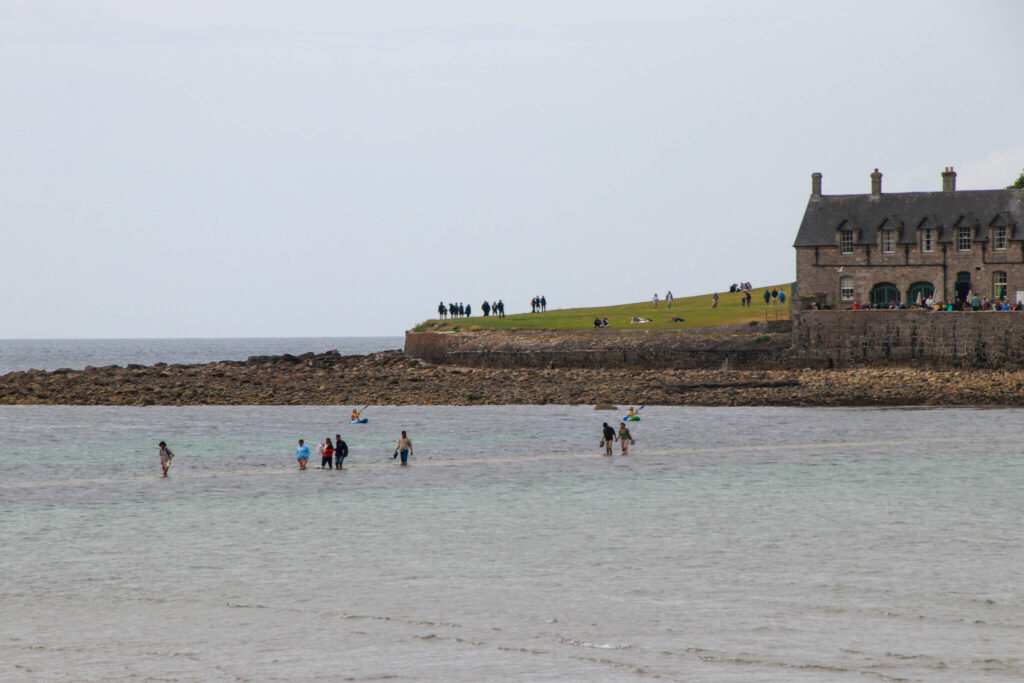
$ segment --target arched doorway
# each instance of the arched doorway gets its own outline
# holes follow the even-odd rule
[[[913,283],[908,290],[906,300],[909,305],[923,305],[924,301],[934,294],[934,284],[922,281]]]
[[[966,301],[972,288],[971,285],[971,277],[970,272],[966,271],[957,272],[955,288],[955,297],[962,302]]]
[[[900,293],[898,288],[891,283],[878,283],[872,289],[870,293],[871,302],[872,306],[887,306],[893,303],[900,301]]]

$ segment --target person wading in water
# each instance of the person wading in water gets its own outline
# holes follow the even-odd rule
[[[401,465],[406,467],[408,458],[412,454],[413,448],[412,440],[407,437],[406,431],[401,431],[401,437],[398,442],[393,459],[399,455],[401,456]]]
[[[160,461],[163,473],[163,477],[167,477],[169,468],[171,465],[174,455],[168,448],[165,442],[161,441],[159,444],[159,453]]]
[[[621,455],[626,456],[628,453],[628,446],[631,444],[635,444],[635,442],[631,436],[630,432],[624,421],[620,427],[618,436],[621,448]]]
[[[605,455],[609,456],[613,455],[613,444],[617,439],[614,428],[610,427],[606,421],[603,425],[603,437],[601,443],[605,448]]]

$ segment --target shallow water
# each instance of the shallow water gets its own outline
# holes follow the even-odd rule
[[[347,425],[346,411],[327,407],[1,407],[0,418],[0,679],[92,679],[108,677],[215,679],[581,680],[711,680],[1016,679],[1024,676],[1024,462],[1020,411],[646,407],[629,457],[600,455],[600,422],[621,416],[584,407],[373,407],[368,426]],[[353,451],[343,472],[295,471],[295,439],[315,441],[340,430]],[[400,429],[407,429],[416,446],[411,467],[398,468],[390,458]],[[167,480],[160,479],[155,442],[165,438],[178,456]]]

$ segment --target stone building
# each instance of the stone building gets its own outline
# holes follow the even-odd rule
[[[979,296],[1014,301],[1024,297],[1024,190],[1013,189],[956,191],[956,172],[948,167],[942,173],[942,190],[934,192],[882,193],[882,174],[876,169],[871,175],[871,194],[847,195],[822,195],[822,174],[812,173],[812,190],[794,246],[797,258],[797,291],[801,297],[816,296],[840,308],[851,308],[855,303],[888,304],[896,300],[912,305],[932,295],[939,301],[965,300],[972,291]]]

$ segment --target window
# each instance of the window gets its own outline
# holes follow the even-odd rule
[[[900,293],[897,287],[891,283],[878,283],[872,289],[870,295],[872,306],[879,307],[890,307],[891,305],[900,301]]]
[[[970,251],[971,247],[971,229],[968,227],[958,228],[957,237],[957,247],[958,251]]]
[[[881,233],[881,248],[882,252],[887,254],[894,253],[895,249],[895,230],[883,230]]]
[[[921,252],[930,253],[934,251],[934,239],[935,237],[933,228],[924,228],[921,233]]]
[[[993,228],[993,249],[1001,251],[1007,249],[1007,230],[1006,226],[997,226]]]
[[[1003,300],[1006,298],[1007,284],[1007,273],[1004,271],[997,271],[993,273],[993,297],[999,300]]]
[[[842,230],[840,233],[840,254],[853,254],[854,234],[853,230]]]
[[[852,276],[844,276],[840,278],[840,300],[845,301],[851,301],[854,299],[853,278]]]

